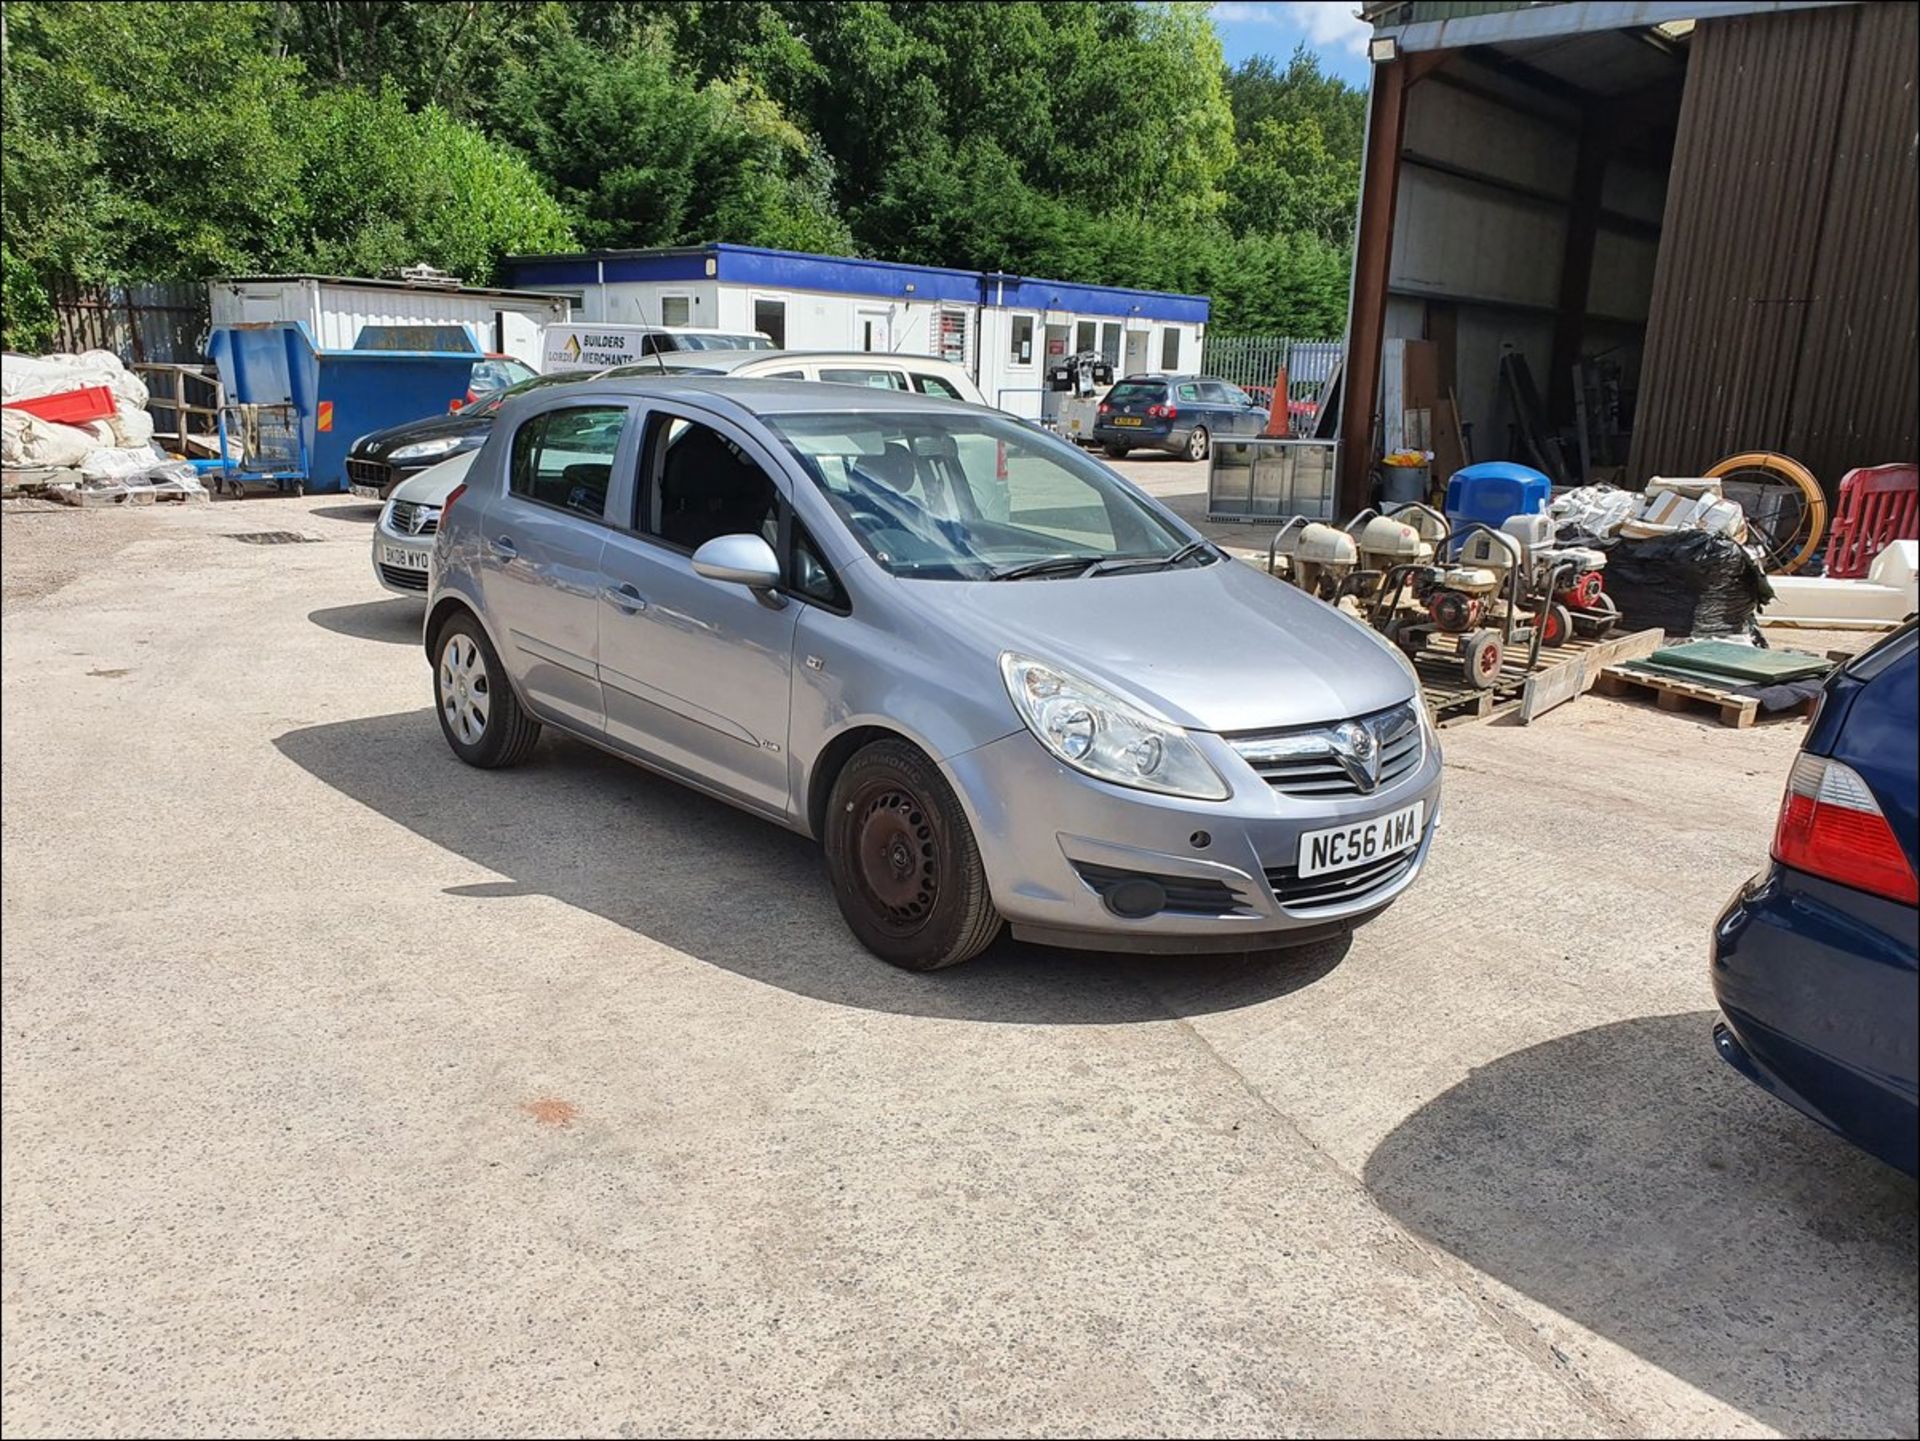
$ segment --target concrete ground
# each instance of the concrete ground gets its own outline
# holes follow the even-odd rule
[[[1285,957],[1132,960],[1011,945],[933,977],[891,972],[852,943],[808,843],[572,743],[548,740],[524,770],[484,775],[458,765],[436,731],[415,603],[383,597],[367,568],[369,508],[335,496],[90,515],[9,507],[4,518],[4,1404],[8,1436],[132,1433],[1915,1435],[1916,1189],[1733,1075],[1709,1044],[1708,927],[1728,892],[1762,860],[1798,723],[1736,730],[1591,696],[1534,724],[1450,730],[1446,810],[1428,874],[1392,912],[1345,944]],[[317,543],[240,543],[269,530]]]

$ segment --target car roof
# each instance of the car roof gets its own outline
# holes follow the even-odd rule
[[[806,363],[825,361],[876,364],[931,364],[953,367],[955,363],[936,356],[887,352],[816,350],[796,350],[740,349],[703,351],[663,352],[661,357],[669,365],[681,364],[727,370],[749,363],[775,363],[783,361]],[[630,372],[646,366],[647,361],[640,361],[619,368]]]
[[[643,366],[620,367],[624,374],[583,375],[574,384],[581,396],[650,397],[729,401],[750,415],[795,413],[922,412],[960,409],[979,411],[988,408],[910,391],[822,383],[818,381],[691,374],[645,374]]]

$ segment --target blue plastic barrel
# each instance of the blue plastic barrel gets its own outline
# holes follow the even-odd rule
[[[1503,461],[1491,461],[1472,464],[1453,473],[1448,482],[1444,507],[1446,516],[1456,529],[1469,522],[1479,522],[1497,529],[1513,515],[1545,513],[1550,505],[1551,483],[1545,474],[1524,465]]]

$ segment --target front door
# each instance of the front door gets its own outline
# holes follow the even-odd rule
[[[1149,367],[1148,355],[1150,332],[1143,330],[1128,330],[1125,335],[1124,365],[1123,374],[1134,375],[1148,373]]]
[[[779,553],[782,505],[771,459],[732,425],[690,407],[652,411],[645,426],[631,528],[611,531],[600,560],[599,666],[609,741],[772,815],[786,815],[789,801],[787,738],[793,640],[801,605],[696,575],[690,556],[705,541],[729,534],[758,533]]]
[[[607,530],[604,511],[614,465],[631,462],[631,408],[626,402],[557,405],[523,420],[510,442],[506,490],[488,499],[483,514],[482,593],[485,607],[525,697],[536,711],[596,737],[605,726],[597,673],[599,565]]]

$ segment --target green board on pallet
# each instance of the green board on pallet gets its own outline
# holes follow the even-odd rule
[[[1832,669],[1832,662],[1822,657],[1799,651],[1763,649],[1725,641],[1703,640],[1658,649],[1647,659],[1654,665],[1738,684],[1777,683],[1821,675]]]

